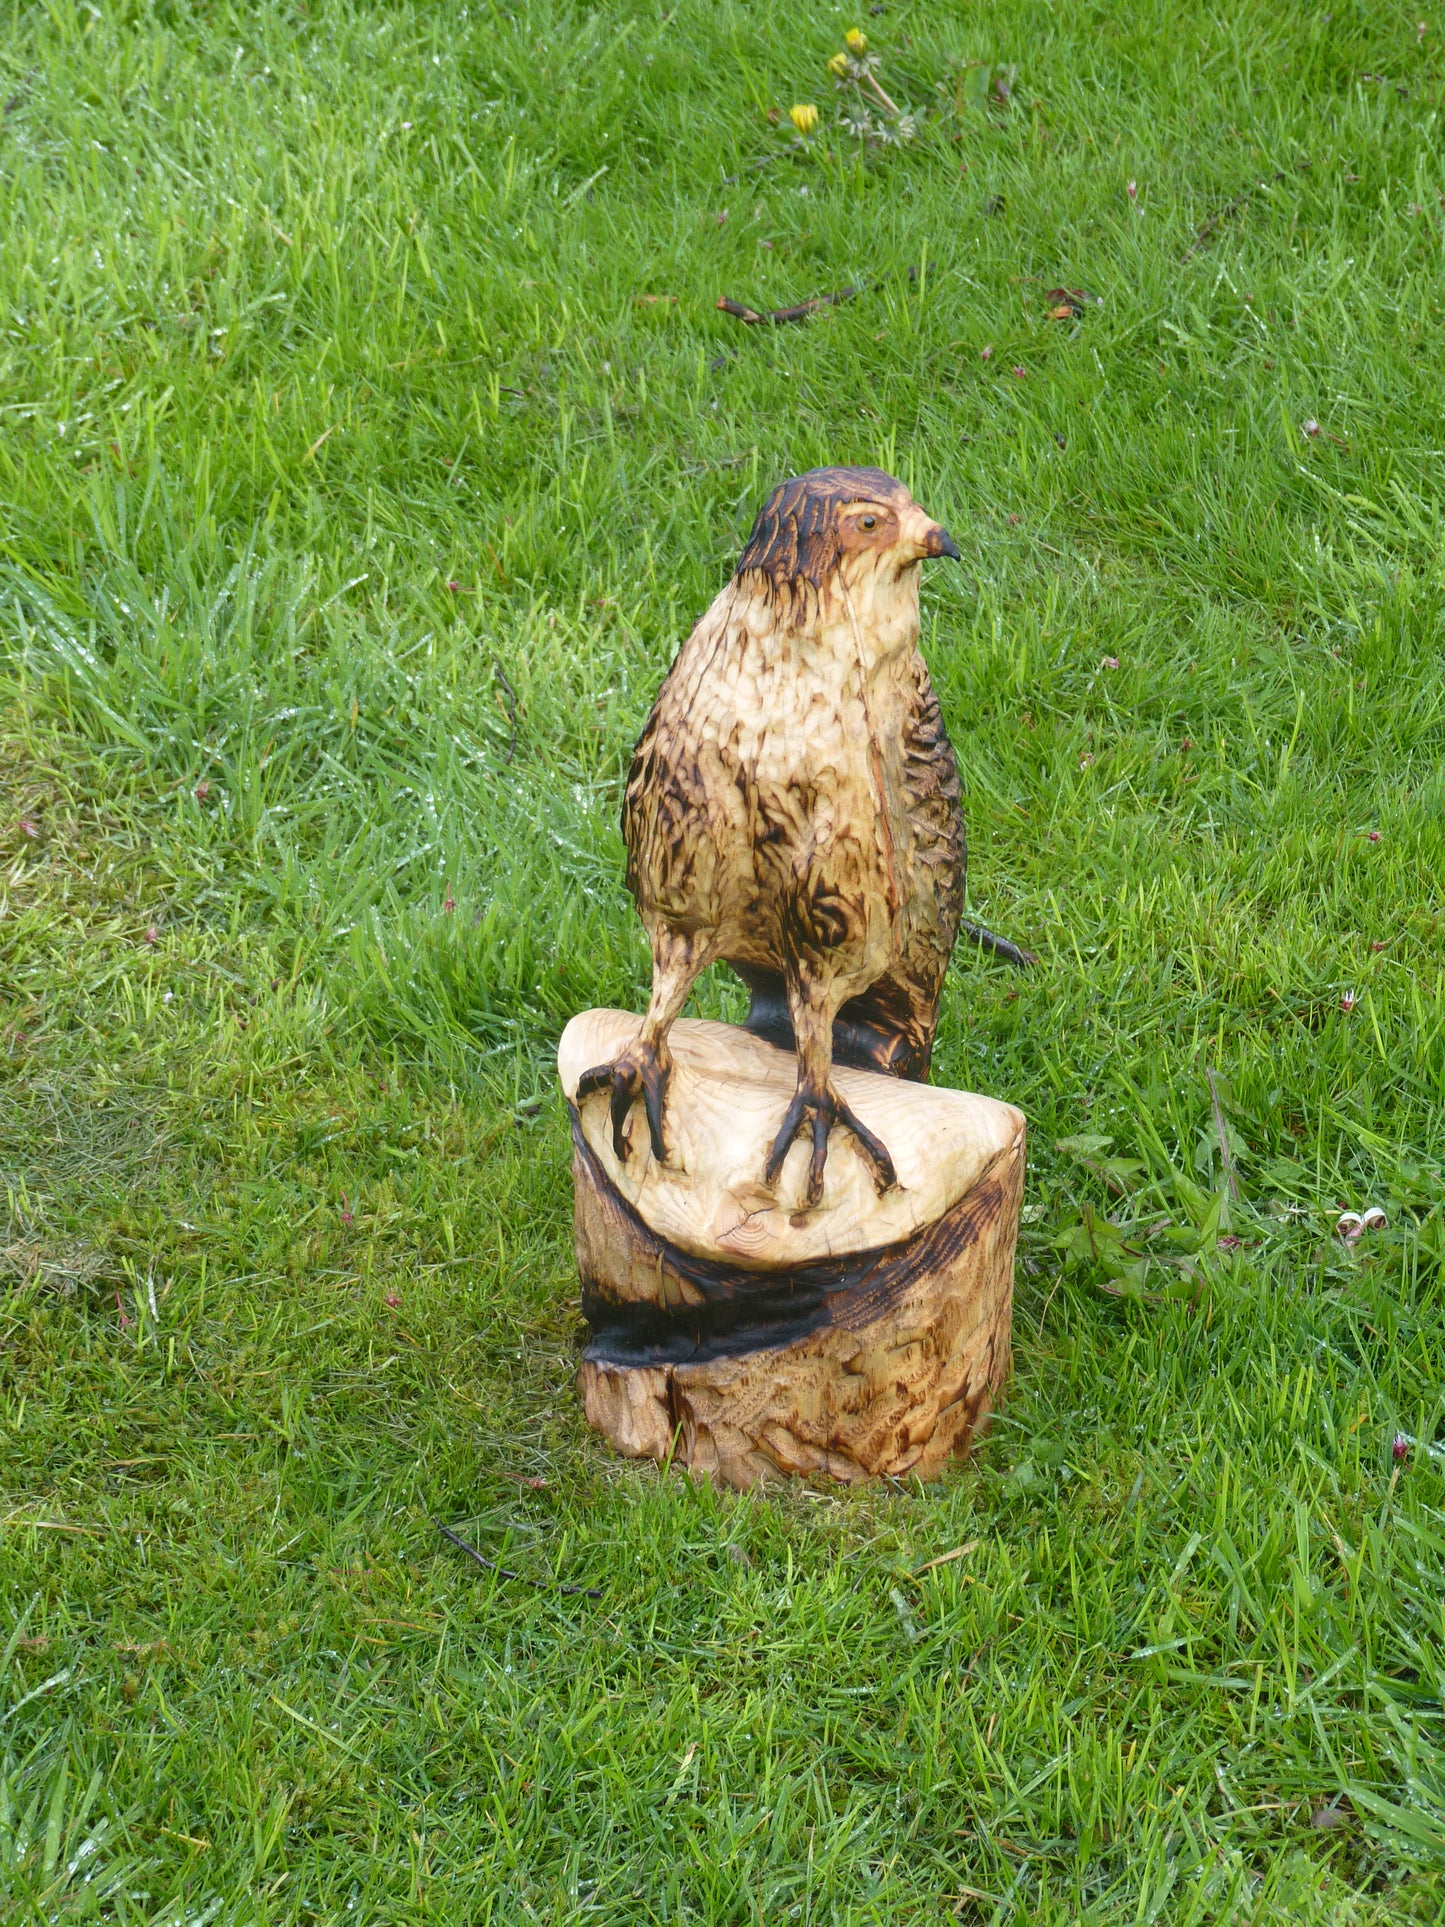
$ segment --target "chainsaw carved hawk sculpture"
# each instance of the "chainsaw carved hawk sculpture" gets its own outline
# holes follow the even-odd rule
[[[919,645],[919,563],[960,554],[951,538],[891,476],[872,468],[822,468],[781,484],[761,511],[732,577],[680,649],[634,752],[622,813],[628,883],[651,942],[654,986],[637,1040],[579,1080],[578,1099],[607,1088],[617,1158],[629,1156],[631,1107],[643,1101],[653,1157],[665,1162],[669,1032],[700,972],[717,959],[730,964],[752,993],[747,1027],[798,1056],[797,1088],[765,1161],[762,1182],[774,1187],[793,1141],[811,1132],[806,1205],[819,1205],[832,1126],[845,1128],[882,1193],[897,1181],[889,1149],[847,1106],[831,1079],[835,1061],[919,1080],[927,1076],[943,981],[964,905],[965,847],[957,767]]]

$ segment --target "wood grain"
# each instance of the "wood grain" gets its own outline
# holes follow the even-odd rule
[[[781,483],[765,501],[731,578],[682,645],[635,748],[621,810],[628,883],[652,947],[653,981],[645,1016],[594,1010],[572,1020],[561,1042],[558,1067],[573,1119],[576,1251],[592,1338],[578,1377],[589,1419],[625,1452],[660,1457],[676,1449],[694,1469],[742,1486],[774,1469],[846,1478],[937,1469],[981,1424],[1008,1367],[1013,1253],[1023,1178],[1024,1119],[1008,1105],[926,1087],[942,988],[963,907],[966,858],[959,773],[919,644],[919,566],[926,557],[960,558],[956,544],[895,478],[873,468],[823,468]],[[732,965],[751,993],[746,1029],[680,1019],[697,976],[716,960]]]
[[[833,1081],[854,1110],[893,1149],[898,1186],[880,1195],[861,1161],[846,1156],[829,1159],[819,1206],[805,1204],[807,1146],[792,1146],[775,1187],[760,1178],[766,1152],[794,1093],[796,1058],[737,1026],[683,1018],[672,1027],[667,1161],[655,1160],[642,1129],[627,1159],[615,1156],[603,1091],[577,1102],[578,1081],[588,1066],[619,1055],[641,1030],[639,1017],[616,1010],[592,1010],[571,1019],[558,1046],[558,1070],[565,1095],[578,1109],[584,1134],[607,1179],[665,1241],[697,1255],[761,1269],[779,1269],[900,1241],[940,1216],[967,1191],[990,1162],[1023,1134],[1024,1119],[1014,1107],[991,1099],[847,1068],[836,1068]]]
[[[827,468],[781,483],[762,508],[732,577],[679,651],[633,754],[622,810],[628,882],[653,949],[653,990],[642,1028],[618,1057],[584,1068],[583,1088],[610,1092],[615,1146],[625,1156],[627,1117],[641,1099],[655,1158],[666,1152],[670,1032],[699,973],[717,959],[731,964],[753,991],[752,1028],[797,1050],[796,1092],[759,1169],[772,1175],[798,1138],[809,1144],[806,1189],[816,1203],[831,1157],[860,1158],[879,1191],[890,1189],[897,1172],[889,1142],[859,1127],[831,1074],[836,1060],[921,1080],[928,1071],[942,985],[963,905],[965,850],[957,766],[919,647],[919,566],[925,557],[959,556],[953,541],[896,480],[876,469]]]
[[[904,1167],[927,1179],[927,1206],[891,1213],[868,1185],[838,1185],[835,1202],[802,1214],[781,1212],[763,1262],[730,1239],[699,1235],[680,1218],[690,1186],[709,1198],[721,1194],[733,1136],[739,1117],[764,1135],[791,1082],[788,1057],[733,1026],[684,1021],[677,1026],[674,1113],[681,1135],[699,1153],[696,1171],[622,1190],[602,1104],[572,1105],[576,1255],[591,1336],[577,1378],[588,1420],[625,1455],[677,1459],[695,1472],[737,1487],[789,1472],[850,1481],[877,1475],[934,1474],[964,1448],[984,1423],[1009,1367],[1013,1257],[1024,1173],[1025,1121],[1011,1106],[857,1071],[852,1097],[869,1119],[887,1118]],[[621,1035],[638,1020],[618,1012],[590,1012],[573,1022],[558,1061],[568,1099],[593,1038]]]

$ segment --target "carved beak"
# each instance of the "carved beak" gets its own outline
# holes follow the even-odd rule
[[[949,533],[940,525],[934,525],[925,539],[927,556],[931,558],[946,558],[954,560],[962,560],[961,553]]]

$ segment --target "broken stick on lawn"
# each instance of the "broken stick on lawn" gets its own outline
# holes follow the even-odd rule
[[[480,1565],[504,1578],[527,1584],[538,1590],[585,1596],[592,1599],[601,1599],[601,1589],[536,1580],[504,1567],[485,1556],[458,1534],[438,1520],[432,1520],[441,1534]]]
[[[733,316],[749,326],[764,325],[778,326],[802,321],[818,311],[852,299],[864,291],[864,284],[848,286],[837,292],[811,298],[793,306],[772,310],[756,311],[725,296],[719,297],[716,305],[718,309]]]
[[[965,919],[960,921],[959,934],[1002,960],[1022,969],[1033,966],[1038,960],[1035,954],[999,936],[982,926]]]

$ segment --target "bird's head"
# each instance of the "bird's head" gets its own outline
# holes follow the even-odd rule
[[[929,557],[959,558],[959,552],[948,532],[921,509],[905,486],[874,467],[816,469],[778,485],[760,512],[735,570],[739,580],[751,573],[763,578],[774,599],[787,605],[796,620],[813,611],[828,584],[836,583],[867,600],[902,589],[916,600],[918,563]]]

